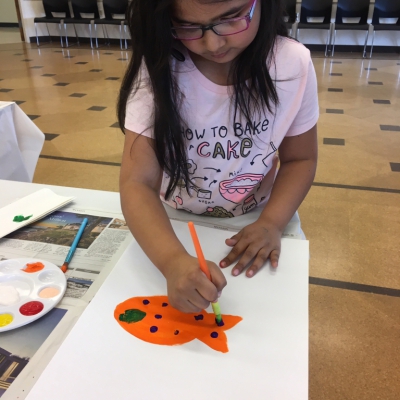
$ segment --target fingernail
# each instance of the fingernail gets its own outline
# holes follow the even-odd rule
[[[221,296],[222,292],[220,290],[218,293],[218,298]]]
[[[220,265],[222,268],[226,266],[226,262],[222,261],[221,260]]]
[[[249,270],[251,271],[248,271],[247,276],[251,277],[252,276],[254,275],[254,271],[253,270]]]
[[[236,276],[239,274],[239,270],[235,269],[234,271],[233,269],[233,275]]]

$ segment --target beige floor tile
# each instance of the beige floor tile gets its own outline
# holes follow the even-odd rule
[[[363,293],[339,289],[326,288],[310,285],[310,362],[309,379],[310,383],[309,400],[397,400],[400,392],[400,342],[399,338],[400,322],[400,298]]]
[[[40,158],[36,169],[33,181],[35,183],[73,187],[101,190],[118,192],[119,168],[114,166],[100,165],[76,162],[52,160]]]
[[[399,194],[393,193],[383,193],[320,187],[313,187],[305,201],[300,208],[300,215],[305,233],[310,242],[310,275],[316,277],[400,289],[400,276],[399,272],[400,256],[399,236],[400,226],[400,209]]]

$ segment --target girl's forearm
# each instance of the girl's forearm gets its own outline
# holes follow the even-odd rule
[[[316,160],[301,160],[282,163],[280,167],[275,181],[272,190],[270,198],[258,220],[263,220],[276,226],[279,230],[283,231],[304,199],[308,192],[314,179],[317,165]]]
[[[129,228],[135,238],[143,250],[156,267],[165,275],[168,269],[173,265],[173,261],[178,255],[187,252],[176,236],[157,192],[156,192],[145,184],[136,182],[129,182],[122,185],[120,189],[121,195],[121,204],[123,213]]]

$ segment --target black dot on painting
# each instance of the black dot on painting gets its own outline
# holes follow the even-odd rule
[[[148,305],[150,303],[149,300],[145,299],[144,301],[143,299],[143,304],[146,305]]]
[[[179,330],[175,330],[174,335],[178,335],[179,334]]]
[[[162,307],[164,307],[168,306],[168,303],[162,303]]]
[[[162,315],[158,314],[156,314],[155,317],[157,319],[161,319],[162,317]]]
[[[158,327],[154,326],[150,327],[150,332],[153,333],[154,333],[158,331]]]
[[[194,316],[194,317],[196,321],[201,320],[203,320],[204,316],[201,314],[199,315]]]
[[[218,337],[218,333],[217,332],[213,332],[209,335],[213,338],[217,338]]]

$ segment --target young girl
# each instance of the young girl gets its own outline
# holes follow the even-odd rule
[[[213,279],[211,283],[200,270],[197,259],[189,255],[174,234],[166,209],[171,208],[205,216],[243,218],[245,222],[238,233],[225,242],[233,248],[219,264],[223,269],[238,260],[232,271],[235,276],[247,268],[246,276],[253,277],[269,257],[273,267],[277,267],[282,233],[308,192],[315,174],[317,158],[317,134],[316,125],[319,113],[315,72],[307,48],[288,37],[283,17],[282,0],[132,0],[128,13],[133,49],[133,54],[121,88],[118,109],[120,126],[124,126],[125,142],[120,179],[122,209],[131,231],[149,258],[165,276],[171,305],[185,312],[198,312],[217,299],[227,282],[217,264],[207,262]],[[277,170],[278,150],[280,166]]]

